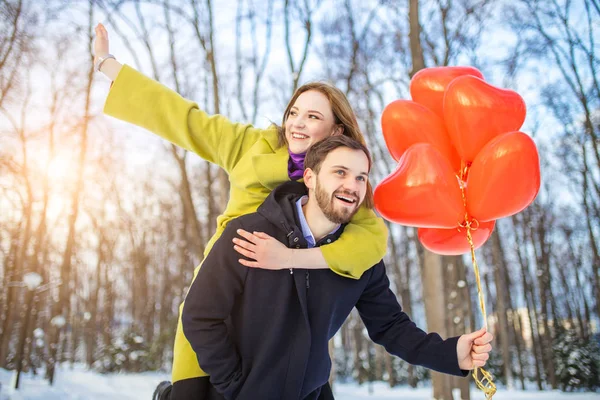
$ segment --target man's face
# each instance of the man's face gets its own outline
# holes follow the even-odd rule
[[[335,223],[347,223],[357,211],[366,194],[369,168],[368,158],[362,150],[355,150],[345,147],[341,147],[329,152],[322,164],[318,175],[314,176],[315,180],[309,187],[315,190],[310,194],[315,196],[318,205],[326,218]]]

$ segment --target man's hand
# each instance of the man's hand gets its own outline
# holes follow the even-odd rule
[[[235,238],[233,240],[235,250],[244,256],[255,261],[250,261],[243,259],[239,260],[240,264],[248,267],[275,270],[291,268],[293,250],[288,248],[282,243],[265,233],[261,232],[250,233],[242,229],[238,229],[237,233],[246,240]]]
[[[96,38],[94,42],[94,51],[95,61],[100,57],[104,56],[109,53],[109,45],[108,34],[106,29],[100,22],[95,28]]]
[[[483,328],[478,331],[460,336],[457,343],[457,352],[459,367],[463,370],[470,370],[484,366],[489,358],[489,352],[493,349],[490,343],[493,339],[493,335]]]

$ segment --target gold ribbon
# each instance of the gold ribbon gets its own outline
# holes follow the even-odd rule
[[[478,294],[479,304],[486,330],[488,329],[484,298],[481,286],[480,274],[475,255],[475,248],[472,237],[471,232],[476,230],[479,226],[479,222],[475,219],[470,218],[466,209],[465,183],[468,175],[469,167],[463,160],[459,179],[463,202],[465,209],[465,218],[464,222],[459,224],[459,226],[466,229],[467,239],[470,245],[471,255],[473,265],[476,279]],[[497,389],[493,381],[493,377],[489,372],[482,368],[474,368],[472,375],[477,387],[484,393],[487,400],[491,400]]]

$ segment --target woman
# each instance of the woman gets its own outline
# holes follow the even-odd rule
[[[119,62],[108,54],[108,33],[100,23],[96,28],[95,54],[97,68],[113,82],[103,110],[106,114],[142,127],[187,150],[223,168],[228,174],[231,185],[230,198],[224,212],[217,219],[217,230],[206,246],[205,256],[231,219],[255,211],[274,187],[286,181],[301,179],[303,169],[303,156],[311,145],[330,135],[342,134],[364,142],[353,111],[343,93],[333,86],[321,83],[306,84],[297,90],[284,111],[282,127],[271,126],[267,129],[259,129],[249,125],[234,123],[219,115],[209,116],[194,103],[183,98],[173,91]],[[387,245],[387,230],[383,221],[373,213],[372,196],[354,217],[339,240],[329,245],[311,249],[288,249],[284,245],[261,233],[239,232],[247,241],[236,240],[234,249],[255,261],[240,260],[242,264],[252,267],[285,268],[329,268],[339,275],[355,279],[383,258]],[[191,347],[183,335],[180,315],[175,342],[173,369],[173,394],[187,380],[206,375],[200,368]]]

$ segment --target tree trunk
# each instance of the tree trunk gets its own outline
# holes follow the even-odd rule
[[[521,281],[523,285],[523,291],[527,314],[527,319],[529,326],[533,348],[534,364],[538,389],[542,391],[542,376],[540,366],[542,362],[541,354],[538,348],[538,338],[536,338],[537,330],[537,324],[532,321],[537,321],[537,317],[535,316],[534,291],[530,284],[527,258],[523,253],[522,246],[526,243],[527,237],[525,233],[526,221],[520,221],[517,216],[513,216],[512,220],[514,228],[515,240],[515,247],[519,262],[521,275]]]
[[[13,282],[20,282],[26,270],[27,260],[27,251],[29,247],[31,239],[33,203],[34,199],[32,186],[29,177],[28,155],[27,148],[27,138],[25,137],[24,116],[30,97],[30,91],[28,87],[21,114],[22,119],[20,127],[13,123],[19,137],[23,159],[23,163],[21,167],[22,178],[24,182],[26,195],[23,201],[22,217],[25,221],[24,228],[17,231],[11,244],[15,243],[14,252],[14,264],[9,261],[8,271],[13,270],[7,273],[8,279],[8,293],[7,297],[5,319],[3,324],[2,337],[0,344],[0,363],[4,364],[7,356],[12,335],[13,329],[16,325],[17,309],[19,302],[14,302],[14,299],[19,297],[14,288],[10,287],[11,278]]]
[[[445,310],[446,310],[446,301],[444,297],[445,290],[443,281],[444,273],[441,256],[437,255],[425,250],[424,253],[424,262],[421,268],[421,273],[423,285],[423,295],[427,324],[427,331],[432,332],[436,332],[443,337],[447,337]],[[438,400],[452,400],[452,391],[450,385],[450,380],[448,375],[431,371],[432,382],[433,386],[433,397]]]
[[[97,336],[98,332],[97,329],[101,324],[98,311],[98,300],[101,287],[102,277],[103,251],[104,241],[101,235],[97,251],[98,259],[96,265],[95,276],[96,278],[95,287],[90,297],[89,304],[86,311],[89,313],[89,318],[84,318],[84,327],[86,355],[86,363],[89,369],[91,368],[95,360],[95,354]]]
[[[396,373],[394,369],[393,362],[393,356],[386,351],[384,351],[384,358],[385,370],[388,376],[388,383],[390,387],[391,388],[395,387],[398,383]],[[409,367],[411,367],[410,364]]]
[[[451,257],[443,257],[443,260],[446,265],[446,273],[445,277],[446,287],[446,296],[449,308],[447,323],[447,337],[459,336],[465,334],[466,324],[471,318],[469,311],[470,305],[469,293],[465,286],[461,288],[460,281],[465,282],[466,276],[465,266],[461,256],[455,256]],[[456,388],[460,390],[461,394],[461,400],[466,400],[470,399],[470,393],[469,378],[450,377],[452,391]]]
[[[550,255],[548,250],[547,233],[545,215],[534,203],[534,208],[538,215],[538,219],[535,226],[531,226],[530,232],[531,240],[536,256],[536,265],[539,277],[538,282],[538,286],[540,302],[540,316],[543,329],[542,335],[542,344],[544,349],[552,349],[553,343],[553,333],[549,323],[550,315],[554,321],[558,321],[556,317],[554,297],[551,290],[551,285],[552,279],[550,269]],[[550,384],[553,389],[558,389],[557,381],[555,361],[551,351],[542,351],[547,376]]]
[[[328,350],[329,356],[332,361],[332,364],[328,381],[332,389],[333,389],[333,384],[335,380],[337,371],[336,372],[335,353],[334,338],[332,338],[328,343]]]
[[[421,264],[421,273],[426,316],[428,331],[434,331],[438,333],[443,337],[446,337],[445,320],[446,322],[446,305],[444,297],[444,285],[443,278],[444,274],[441,257],[424,249],[423,260]],[[409,0],[409,12],[408,16],[410,29],[409,37],[411,50],[412,69],[410,73],[411,77],[420,70],[425,68],[424,57],[421,44],[420,31],[419,0]],[[432,371],[433,397],[439,400],[452,399],[452,393],[448,377],[442,374]]]
[[[425,68],[425,64],[420,35],[421,35],[421,30],[419,12],[419,0],[409,0],[409,24],[410,28],[409,37],[411,51],[412,67],[410,74],[411,79],[418,71]]]
[[[521,390],[525,390],[525,373],[524,358],[526,350],[523,341],[523,335],[522,322],[518,310],[513,309],[511,315],[512,328],[517,354],[517,358],[519,366],[519,380],[521,384]]]
[[[360,319],[355,315],[353,315],[353,330],[354,348],[355,352],[354,359],[354,368],[353,370],[357,373],[356,378],[359,384],[361,384],[368,380],[368,373],[364,366],[364,361],[361,356],[366,344],[362,333],[364,325]]]
[[[300,62],[297,66],[292,53],[292,49],[299,46],[298,42],[294,39],[292,44],[291,38],[295,39],[298,35],[297,33],[291,34],[294,29],[291,25],[291,20],[295,20],[295,18],[290,18],[290,9],[293,2],[289,0],[285,0],[284,7],[284,17],[285,39],[288,62],[290,66],[290,70],[292,78],[292,94],[296,91],[307,58],[312,36],[312,26],[311,15],[313,10],[309,8],[305,8],[303,11],[306,17],[302,22],[301,20],[306,35],[303,45],[303,52],[300,58]]]
[[[51,318],[60,315],[69,318],[70,310],[70,296],[73,290],[70,288],[72,271],[72,261],[75,245],[76,224],[79,212],[79,205],[83,191],[84,181],[83,174],[85,166],[87,147],[87,138],[90,114],[91,87],[93,82],[94,72],[93,52],[92,45],[94,37],[91,31],[92,26],[95,22],[93,1],[90,1],[88,15],[88,42],[89,66],[85,96],[84,114],[80,139],[80,143],[77,172],[77,179],[75,187],[72,193],[71,206],[68,222],[68,227],[67,242],[63,254],[63,258],[60,273],[62,283],[59,288],[59,300],[55,303],[52,311]],[[50,341],[51,345],[47,373],[46,375],[51,385],[53,384],[59,339],[61,334],[62,327],[55,326],[50,335]]]
[[[208,23],[202,23],[199,18],[201,14],[197,7],[196,3],[193,3],[193,7],[195,26],[195,33],[198,40],[204,51],[205,60],[210,70],[212,86],[213,110],[214,114],[220,114],[220,102],[219,79],[216,52],[214,44],[214,36],[215,32],[213,15],[212,0],[206,0],[207,13]],[[219,201],[217,207],[219,213],[223,212],[229,198],[229,181],[227,173],[222,168],[217,174],[217,178],[219,185]],[[203,34],[200,32],[199,27],[208,25],[208,34]]]
[[[410,284],[411,268],[412,262],[408,256],[410,253],[410,240],[406,234],[406,228],[402,227],[400,231],[401,233],[399,240],[403,245],[401,253],[398,250],[398,245],[394,236],[394,231],[390,229],[390,242],[392,264],[394,268],[395,286],[401,298],[401,305],[405,313],[412,316],[412,303],[410,291]],[[413,365],[407,364],[408,385],[415,389],[417,385],[417,379],[415,374]]]
[[[16,374],[15,389],[19,389],[20,377],[22,370],[23,364],[23,360],[25,356],[25,347],[27,343],[29,336],[31,316],[32,308],[35,295],[35,289],[33,290],[26,290],[25,311],[20,334],[17,348],[16,361]]]
[[[583,203],[585,214],[586,229],[589,237],[590,245],[592,252],[592,276],[595,296],[596,310],[597,317],[600,317],[600,266],[600,251],[599,251],[596,238],[592,224],[592,221],[596,219],[590,209],[591,208],[588,199],[588,179],[589,179],[587,171],[587,159],[585,146],[582,146],[584,160],[585,170],[583,173]]]
[[[179,193],[181,202],[183,209],[183,223],[185,231],[184,240],[188,243],[187,248],[194,256],[195,265],[202,260],[206,243],[196,211],[193,199],[190,180],[187,172],[186,161],[187,151],[178,149],[175,145],[171,145],[170,149],[174,159],[178,166],[180,178],[180,188]],[[182,88],[180,84],[178,64],[176,59],[175,42],[175,33],[172,27],[168,1],[164,2],[164,11],[169,40],[171,72],[175,83],[175,89],[177,93],[182,93]],[[211,185],[212,180],[206,182],[207,187]],[[211,199],[209,199],[209,207],[210,209]]]
[[[505,257],[501,238],[500,227],[496,225],[497,239],[501,252],[503,263],[504,281],[506,289],[505,293],[506,295],[507,306],[508,333],[510,336],[510,342],[515,344],[517,359],[519,366],[519,377],[523,391],[524,389],[525,381],[524,371],[522,337],[521,322],[518,310],[515,306],[511,293],[513,293],[514,287],[509,272],[509,267]]]
[[[576,268],[574,272],[576,287],[576,292],[575,296],[579,297],[582,301],[583,311],[583,316],[581,313],[581,306],[577,307],[578,318],[580,322],[582,338],[587,341],[588,340],[591,320],[591,314],[586,293],[581,282],[580,274],[583,270],[582,265],[583,264],[582,259],[577,256],[573,248],[573,241],[571,235],[567,234],[567,239],[569,250],[569,258],[575,261]]]
[[[114,320],[114,311],[116,298],[113,283],[111,280],[111,274],[109,274],[109,269],[107,266],[103,271],[103,282],[104,292],[102,308],[102,321],[101,325],[103,328],[102,333],[103,345],[106,347],[112,343],[113,333],[111,326]]]
[[[18,238],[16,234],[11,241],[11,248],[8,253],[13,255],[9,256],[4,276],[6,283],[4,288],[5,298],[3,302],[2,317],[2,323],[0,341],[0,365],[6,368],[9,345],[14,325],[14,315],[17,302],[15,301],[17,288],[8,284],[19,279],[16,270],[16,263],[12,260],[15,260],[18,246]]]
[[[505,259],[497,228],[492,234],[491,246],[494,269],[494,280],[496,291],[496,313],[498,320],[498,330],[497,341],[499,339],[502,355],[505,383],[509,389],[513,387],[513,383],[511,363],[509,325],[507,316],[509,305],[507,297],[508,292],[505,280],[506,268]]]

